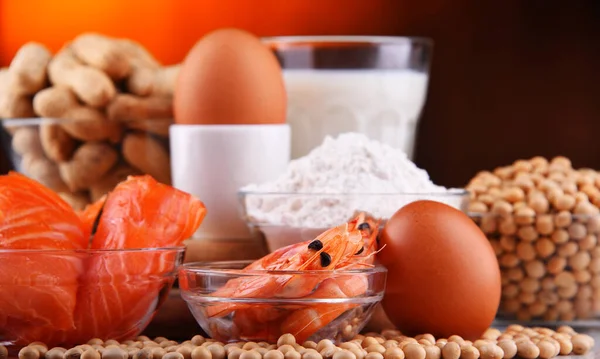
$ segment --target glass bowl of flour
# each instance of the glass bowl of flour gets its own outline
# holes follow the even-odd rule
[[[262,232],[269,250],[273,251],[279,248],[292,244],[313,239],[326,230],[351,220],[357,212],[365,212],[378,219],[382,219],[382,226],[387,219],[403,206],[416,200],[432,200],[441,202],[464,211],[468,200],[468,192],[460,190],[452,190],[444,193],[278,193],[240,192],[244,218],[252,230]]]
[[[239,196],[243,218],[252,230],[262,232],[270,251],[290,244],[313,239],[327,229],[345,223],[354,217],[357,212],[365,212],[384,222],[404,205],[419,200],[432,200],[441,202],[466,212],[469,196],[467,190],[447,188],[434,184],[425,170],[418,168],[402,150],[369,138],[362,134],[350,132],[333,137],[326,137],[322,144],[305,156],[291,161],[280,176],[268,182],[248,185],[240,189]]]

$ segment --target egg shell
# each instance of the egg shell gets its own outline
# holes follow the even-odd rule
[[[190,51],[183,62],[176,82],[174,96],[174,122],[180,124],[283,124],[286,119],[286,95],[281,68],[274,54],[255,36],[245,31],[236,29],[221,29],[210,33],[203,37]]]
[[[501,297],[501,277],[499,265],[493,249],[483,232],[466,214],[445,204],[433,201],[416,201],[401,208],[387,222],[381,234],[380,245],[384,246],[378,256],[379,261],[388,269],[386,291],[382,304],[387,316],[402,333],[412,336],[429,332],[436,337],[446,338],[454,334],[471,341],[478,339],[492,323],[496,315]]]

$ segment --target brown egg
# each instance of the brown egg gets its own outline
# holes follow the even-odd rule
[[[286,109],[286,95],[280,66],[274,54],[258,38],[247,32],[235,29],[223,29],[207,34],[191,49],[183,63],[176,83],[174,97],[174,107],[175,123],[182,124],[277,124],[285,123]]]
[[[454,334],[469,340],[477,340],[491,324],[497,312],[501,295],[501,279],[498,261],[486,236],[466,214],[450,206],[435,201],[417,201],[404,206],[389,219],[381,234],[380,245],[385,246],[378,255],[378,259],[388,270],[386,292],[382,304],[389,319],[406,335],[430,333],[437,337],[446,338]]]

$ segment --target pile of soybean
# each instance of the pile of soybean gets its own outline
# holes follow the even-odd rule
[[[43,343],[39,342],[32,343],[20,350],[18,359],[264,359],[509,359],[514,358],[533,359],[540,358],[545,359],[563,355],[584,355],[594,347],[594,341],[591,336],[577,333],[572,327],[562,326],[555,331],[547,328],[536,327],[530,328],[512,324],[504,332],[491,328],[480,339],[473,342],[454,335],[446,339],[436,338],[430,334],[425,334],[414,337],[407,337],[394,330],[387,330],[380,333],[366,333],[336,346],[331,340],[322,340],[318,343],[310,341],[299,344],[292,334],[283,334],[275,344],[260,342],[243,342],[226,344],[197,335],[191,339],[180,343],[160,336],[152,340],[145,336],[139,336],[134,340],[119,342],[112,340],[91,339],[88,343],[68,349],[59,347],[49,348]],[[6,359],[8,354],[5,347],[0,346],[0,359]]]

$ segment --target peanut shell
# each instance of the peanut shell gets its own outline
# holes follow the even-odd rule
[[[11,78],[9,83],[14,93],[28,95],[32,95],[39,91],[47,85],[47,68],[52,56],[51,52],[43,45],[35,42],[28,42],[22,46],[16,53],[11,62],[9,68]]]
[[[70,161],[59,164],[59,171],[61,176],[67,185],[71,192],[75,192],[85,190],[102,178],[117,162],[118,158],[118,152],[108,144],[96,142],[87,142],[78,148]]]
[[[57,162],[63,162],[69,160],[75,150],[77,143],[68,133],[64,128],[55,122],[50,120],[44,120],[40,125],[39,133],[42,147],[47,157],[51,160]]]
[[[81,61],[77,59],[71,49],[65,47],[57,53],[51,61],[48,67],[48,72],[51,83],[56,86],[64,86],[70,88],[80,100],[90,106],[99,108],[105,106],[116,94],[116,88],[109,76],[105,73],[98,69],[90,66],[85,66]]]
[[[131,65],[127,55],[122,49],[117,39],[113,39],[106,36],[94,33],[86,33],[80,35],[74,39],[70,46],[75,56],[84,63],[100,70],[105,73],[111,78],[116,80],[124,78],[131,72]]]
[[[141,133],[131,133],[125,136],[122,145],[122,151],[124,159],[132,166],[142,172],[150,175],[160,182],[167,184],[171,184],[171,178],[170,159],[169,154],[165,146],[156,139],[148,135]]]

